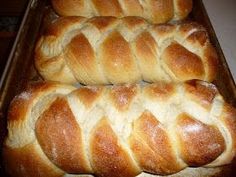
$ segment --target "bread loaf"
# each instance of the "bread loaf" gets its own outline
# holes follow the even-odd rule
[[[58,81],[72,84],[79,83],[91,85],[96,84],[114,84],[135,83],[144,80],[148,82],[165,81],[184,81],[194,79],[204,80],[210,82],[215,79],[217,71],[217,55],[214,48],[210,43],[206,30],[198,24],[194,23],[188,23],[172,25],[151,25],[141,18],[133,17],[127,17],[120,19],[112,17],[96,17],[91,19],[87,19],[82,17],[65,17],[55,21],[40,38],[35,49],[35,57],[36,67],[41,75],[47,80]]]
[[[140,0],[82,0],[51,0],[54,10],[59,14],[63,16],[82,16],[86,17],[101,16],[113,16],[117,17],[132,16],[139,16],[144,18],[148,20],[153,23],[163,23],[167,22],[171,20],[181,20],[187,17],[190,12],[191,12],[192,8],[192,0]]]
[[[77,88],[53,83],[36,83],[24,92],[14,98],[10,106],[8,117],[8,135],[3,148],[3,157],[6,171],[13,176],[22,177],[42,176],[47,177],[56,177],[71,174],[88,174],[107,177],[132,177],[144,172],[159,175],[175,174],[181,171],[182,176],[186,176],[181,170],[186,169],[188,176],[201,176],[203,168],[196,175],[197,167],[202,167],[211,169],[230,163],[235,155],[236,145],[236,110],[224,101],[214,85],[200,81],[194,81],[179,84],[161,82],[142,86],[138,85],[108,86],[89,86]],[[188,167],[194,167],[191,174]]]

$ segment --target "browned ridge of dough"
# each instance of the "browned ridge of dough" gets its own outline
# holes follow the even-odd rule
[[[202,167],[207,171],[217,171],[217,167],[229,164],[235,156],[236,144],[236,109],[225,102],[214,85],[201,81],[178,83],[159,82],[142,86],[129,84],[117,86],[90,86],[75,88],[70,86],[53,83],[40,83],[34,84],[24,92],[14,98],[10,106],[8,117],[8,134],[3,149],[3,157],[6,170],[11,176],[32,177],[36,175],[61,177],[67,174],[89,174],[104,177],[128,177],[141,176],[148,172],[154,175],[176,175],[189,176],[187,171],[193,167],[191,176],[209,176],[196,171]]]
[[[51,0],[53,8],[59,15],[64,16],[83,16],[89,18],[96,16],[111,16],[118,17],[133,16],[137,16],[142,17],[153,23],[165,23],[172,20],[172,21],[181,20],[185,19],[192,10],[193,3],[192,0],[150,0],[146,1],[142,0]]]
[[[136,83],[142,80],[149,82],[166,81],[171,81],[180,82],[195,79],[211,82],[216,78],[218,63],[218,58],[215,49],[211,44],[206,30],[200,25],[193,22],[170,25],[171,24],[154,25],[147,22],[143,19],[138,17],[126,17],[122,18],[108,17],[96,17],[89,19],[82,17],[62,17],[52,23],[38,41],[35,51],[35,65],[42,77],[47,80],[56,81],[73,84],[80,83],[88,85]]]

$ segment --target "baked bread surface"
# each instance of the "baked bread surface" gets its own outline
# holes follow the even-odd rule
[[[153,25],[138,17],[126,17],[122,18],[108,17],[96,17],[89,19],[82,17],[62,17],[52,23],[38,41],[35,51],[35,65],[39,72],[45,80],[57,81],[71,84],[80,83],[88,85],[101,84],[113,84],[136,83],[142,80],[149,82],[166,81],[173,81],[177,82],[195,79],[203,80],[211,82],[216,78],[218,63],[218,59],[216,51],[210,42],[206,30],[200,25],[194,22],[175,24]]]
[[[164,23],[173,20],[181,20],[187,17],[190,12],[191,12],[192,8],[192,0],[140,0],[82,0],[51,0],[53,8],[59,15],[64,16],[83,16],[89,18],[96,16],[112,16],[116,17],[133,16],[139,16],[144,18],[153,23]]]
[[[115,177],[149,176],[146,172],[155,175],[168,175],[172,174],[194,176],[213,176],[220,172],[222,167],[214,168],[230,163],[235,155],[236,145],[236,110],[224,101],[214,85],[200,81],[191,82],[174,84],[161,82],[142,86],[129,84],[120,86],[90,86],[75,88],[70,86],[53,83],[35,83],[24,92],[15,97],[10,106],[8,117],[8,135],[3,148],[3,158],[6,171],[13,176],[23,177],[42,176],[64,176],[70,174],[89,174],[98,176]]]

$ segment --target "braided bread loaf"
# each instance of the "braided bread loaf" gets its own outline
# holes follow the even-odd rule
[[[10,107],[8,118],[8,129],[9,133],[5,143],[3,151],[4,163],[8,172],[13,176],[22,177],[30,177],[35,175],[47,177],[62,176],[66,174],[94,174],[98,176],[113,177],[130,177],[139,175],[142,171],[162,175],[176,173],[189,166],[196,167],[215,167],[230,163],[235,155],[236,145],[236,110],[225,102],[219,94],[214,85],[203,82],[198,81],[194,82],[176,84],[163,82],[143,86],[137,85],[111,86],[90,86],[77,88],[50,83],[38,83],[15,98]]]
[[[86,17],[101,16],[113,16],[117,17],[132,16],[139,16],[144,18],[148,20],[153,23],[164,23],[171,20],[181,20],[188,16],[192,9],[192,0],[132,0],[75,0],[51,0],[54,10],[59,14],[63,16],[82,16]]]
[[[53,23],[39,40],[36,47],[36,56],[35,54],[36,67],[43,77],[48,80],[58,81],[73,84],[78,82],[89,85],[96,84],[113,84],[134,83],[143,80],[150,82],[158,81],[162,80],[167,81],[182,81],[196,79],[211,81],[215,78],[217,67],[217,55],[208,38],[207,33],[204,28],[195,23],[188,23],[177,25],[154,25],[148,24],[145,20],[135,17],[127,17],[120,19],[112,17],[99,17],[88,19],[81,17],[65,17],[58,20]]]

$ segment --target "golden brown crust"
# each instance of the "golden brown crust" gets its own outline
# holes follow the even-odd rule
[[[192,0],[151,0],[147,1],[131,0],[93,0],[89,1],[85,0],[51,0],[54,10],[59,14],[63,16],[83,16],[87,17],[100,16],[112,16],[116,17],[133,16],[139,16],[144,18],[151,22],[156,23],[163,23],[167,22],[171,20],[181,20],[187,17],[190,12],[191,12],[192,8]]]
[[[188,165],[193,166],[199,166],[204,165],[209,163],[215,159],[221,154],[222,154],[225,149],[226,144],[225,143],[224,139],[217,127],[206,125],[196,120],[188,115],[183,113],[178,117],[177,124],[177,129],[182,153],[181,153],[184,160]]]
[[[3,148],[3,158],[5,170],[7,171],[7,174],[13,177],[36,177],[40,175],[43,176],[58,177],[62,177],[64,173],[64,172],[49,162],[45,161],[45,159],[40,156],[36,147],[35,144],[30,144],[20,148],[14,148],[6,147],[8,148]]]
[[[133,177],[140,173],[140,169],[135,166],[131,159],[129,154],[121,147],[116,134],[115,134],[111,128],[110,124],[107,120],[106,118],[102,118],[94,128],[92,133],[91,134],[90,143],[91,141],[91,150],[90,148],[91,153],[92,165],[95,172],[98,176],[102,176],[107,177],[111,176],[116,177]],[[109,158],[112,156],[114,158]]]
[[[25,92],[23,92],[15,97],[13,101],[11,102],[10,107],[8,113],[8,119],[12,121],[10,122],[16,122],[23,121],[27,118],[26,114],[28,114],[28,110],[34,104],[34,100],[37,100],[37,98],[47,94],[47,92],[49,93],[57,89],[57,85],[55,84],[50,83],[46,82],[36,82],[31,84],[27,87]],[[69,86],[66,88],[70,89],[74,88]],[[18,109],[19,104],[21,105],[21,109]]]
[[[182,25],[180,30],[182,34],[187,33],[193,29],[193,25],[198,30],[187,37],[186,42],[187,43],[191,43],[196,49],[204,47],[205,49],[202,56],[208,58],[208,60],[203,60],[206,67],[205,69],[206,75],[206,80],[211,80],[216,77],[217,72],[216,72],[218,69],[218,59],[217,53],[214,47],[208,42],[207,43],[208,37],[207,32],[205,31],[203,27],[195,23],[190,23],[188,24]]]
[[[132,29],[139,28],[141,24],[142,25],[147,23],[146,22],[145,19],[144,19],[140,17],[135,17],[135,18],[132,16],[126,16],[128,17],[123,17],[122,20],[123,21],[125,26],[127,26],[128,29]]]
[[[157,19],[159,20],[154,23],[161,23],[169,21],[173,19],[175,11],[174,6],[174,1],[172,0],[161,0],[157,1],[153,1],[151,4],[152,8],[151,14],[153,14],[153,19]],[[184,16],[186,17],[181,17],[180,19],[183,19],[188,16]],[[179,19],[178,17],[177,17],[176,15],[177,19]]]
[[[45,32],[46,35],[55,36],[56,36],[56,37],[61,35],[61,33],[65,33],[65,32],[69,27],[70,29],[71,24],[79,24],[83,23],[86,18],[82,17],[71,17],[63,18],[62,16],[61,20],[57,20],[53,21],[53,22]],[[60,27],[64,26],[63,27],[63,28]]]
[[[176,10],[175,14],[175,18],[178,17],[176,18],[181,18],[181,19],[186,17],[187,14],[192,11],[193,3],[193,1],[191,0],[176,0],[175,2],[174,0]]]
[[[81,129],[78,125],[70,109],[67,104],[66,100],[62,98],[58,98],[58,99],[54,101],[50,107],[41,115],[36,123],[36,127],[35,132],[36,132],[36,136],[41,147],[49,159],[56,165],[61,169],[62,169],[68,173],[89,173],[91,170],[86,158],[85,153],[84,147],[82,141],[82,134]]]
[[[89,24],[90,23],[93,25],[102,32],[104,32],[117,21],[115,17],[109,16],[105,18],[95,17],[94,17],[89,20]]]
[[[73,94],[74,94],[79,97],[80,103],[81,101],[86,108],[87,108],[91,107],[93,103],[97,101],[99,99],[103,92],[104,88],[100,87],[96,87],[95,89],[90,89],[85,87],[74,91]]]
[[[133,56],[132,55],[131,50],[128,43],[118,32],[114,32],[102,43],[101,48],[101,56],[103,56],[101,60],[101,63],[103,67],[103,71],[110,83],[115,83],[115,82],[123,84],[124,83],[134,83],[138,81],[140,77],[139,74],[137,66],[135,64],[135,60]],[[115,80],[112,78],[116,78]]]
[[[171,143],[167,133],[165,129],[157,119],[149,112],[144,112],[134,123],[134,129],[130,139],[131,148],[139,162],[139,165],[146,171],[153,173],[168,174],[175,173],[186,167],[179,163],[178,162],[176,156],[173,152]],[[151,139],[148,137],[152,137]],[[171,165],[169,164],[171,161]]]
[[[60,15],[67,16],[74,16],[74,12],[77,11],[78,11],[82,14],[79,16],[91,15],[89,11],[89,6],[88,6],[85,4],[86,0],[71,0],[67,1],[63,0],[51,0],[52,4],[56,12],[60,14]]]
[[[133,100],[137,93],[137,87],[130,85],[132,86],[127,86],[125,87],[121,86],[117,86],[112,89],[109,95],[111,98],[116,108],[120,111],[127,111],[130,105],[132,100]]]
[[[213,47],[210,43],[206,30],[200,25],[196,23],[183,23],[172,25],[156,25],[150,24],[140,17],[126,17],[122,18],[108,17],[96,17],[89,19],[78,17],[64,17],[56,20],[49,28],[48,32],[42,35],[36,46],[35,53],[35,65],[41,75],[47,80],[53,80],[68,83],[80,83],[92,85],[95,84],[113,84],[134,83],[143,80],[150,82],[165,81],[183,81],[195,79],[199,79],[207,81],[213,81],[216,76],[218,63],[217,60],[217,55]]]
[[[138,36],[134,44],[135,56],[137,58],[139,67],[141,71],[142,75],[142,77],[145,81],[149,81],[150,82],[155,81],[156,76],[158,77],[159,75],[160,80],[164,79],[162,76],[161,72],[158,72],[158,70],[160,70],[157,66],[159,65],[159,61],[155,58],[158,58],[158,54],[156,50],[153,50],[153,48],[158,48],[158,47],[155,41],[152,37],[150,33],[146,32],[144,32]]]
[[[91,46],[85,36],[81,34],[77,36],[70,42],[68,46],[68,50],[66,51],[66,55],[69,56],[66,61],[69,67],[70,68],[71,68],[73,73],[79,82],[83,83],[87,81],[85,80],[91,80],[88,82],[93,82],[95,81],[99,83],[105,83],[106,81],[107,80],[103,79],[103,75],[98,72],[99,70],[95,56],[95,54],[91,47]]]
[[[161,101],[165,101],[164,102],[171,98],[174,93],[176,93],[176,88],[172,85],[174,84],[162,82],[158,82],[158,83],[153,84],[148,87],[144,88],[144,89],[147,94],[147,98],[151,100],[154,99],[154,100],[157,99]]]
[[[122,15],[122,10],[118,1],[119,0],[111,0],[107,1],[101,0],[92,0],[93,3],[96,10],[101,14],[98,15],[103,16],[114,16],[121,17]]]
[[[226,104],[213,84],[200,81],[194,81],[185,83],[164,83],[148,84],[143,86],[137,85],[86,87],[80,87],[76,91],[73,87],[52,83],[37,84],[32,88],[16,97],[9,110],[8,125],[8,135],[4,145],[3,154],[8,173],[18,173],[23,176],[27,173],[34,177],[33,170],[29,169],[25,171],[21,169],[26,169],[30,161],[33,169],[38,166],[36,172],[41,169],[44,176],[53,175],[58,176],[70,173],[81,174],[86,173],[95,174],[99,176],[136,176],[142,172],[146,172],[158,175],[179,174],[187,167],[208,167],[208,169],[198,171],[192,170],[196,174],[216,174],[219,169],[214,167],[230,164],[236,154],[236,113],[235,108]],[[24,93],[32,93],[27,95]]]
[[[126,14],[124,15],[122,16],[140,16],[140,14],[143,14],[143,5],[142,7],[141,3],[137,2],[140,0],[128,0],[124,1],[120,1],[122,5],[123,9],[124,12],[122,12]]]
[[[176,77],[181,79],[182,80],[190,80],[193,78],[201,80],[203,80],[205,75],[204,66],[200,58],[195,54],[190,52],[179,44],[177,43],[173,43],[167,47],[164,51],[162,57],[163,58],[165,63],[170,70],[175,76]]]
[[[193,100],[204,107],[210,110],[215,97],[218,92],[217,88],[213,85],[207,87],[203,85],[197,84],[194,82],[189,81],[188,84],[185,85],[186,92],[186,96],[190,97],[191,100]]]

